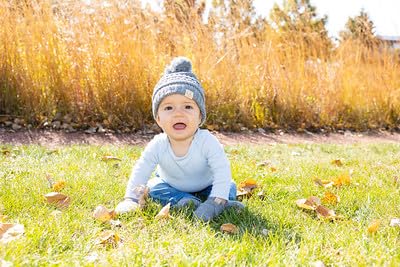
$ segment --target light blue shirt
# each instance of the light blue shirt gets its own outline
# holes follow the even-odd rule
[[[181,191],[191,193],[198,192],[211,185],[213,186],[209,197],[216,197],[224,199],[228,199],[232,179],[231,175],[230,164],[222,146],[216,137],[211,134],[208,130],[199,129],[195,134],[187,153],[183,157],[178,157],[174,154],[167,135],[163,133],[156,135],[148,144],[133,168],[127,187],[125,197],[129,197],[134,198],[133,189],[139,185],[147,184],[152,173],[156,167],[160,180]]]

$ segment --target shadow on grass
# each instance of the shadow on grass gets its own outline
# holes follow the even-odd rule
[[[178,210],[172,208],[170,214],[176,219],[158,222],[180,231],[184,229],[190,229],[190,225],[196,228],[201,227],[209,227],[215,233],[214,238],[229,238],[233,240],[239,240],[243,238],[248,238],[263,239],[267,245],[270,243],[278,241],[283,244],[293,243],[298,244],[302,239],[300,235],[293,225],[279,223],[265,218],[262,214],[258,214],[247,208],[240,210],[233,208],[226,209],[221,215],[206,224],[193,216],[194,208],[193,206]],[[130,221],[130,226],[139,225],[144,226],[153,224],[156,215],[162,207],[159,203],[149,201],[144,210],[134,215],[123,216],[123,221]],[[221,224],[230,223],[238,227],[238,232],[234,234],[224,233],[220,230]],[[185,220],[188,224],[184,223]]]
[[[216,219],[210,222],[210,227],[215,231],[217,235],[224,238],[241,239],[245,236],[248,237],[253,237],[257,239],[265,239],[267,244],[273,240],[277,239],[285,243],[300,243],[301,239],[302,239],[299,233],[295,230],[293,226],[287,224],[283,225],[268,219],[259,214],[253,212],[246,207],[244,210],[238,211],[233,208],[226,210]],[[220,229],[221,225],[226,223],[232,223],[238,227],[238,233],[234,234],[223,233]]]

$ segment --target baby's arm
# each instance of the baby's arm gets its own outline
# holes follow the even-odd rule
[[[134,211],[144,206],[144,198],[147,193],[148,189],[146,185],[149,178],[151,174],[156,166],[158,162],[158,151],[157,138],[154,138],[146,147],[138,161],[136,162],[134,167],[131,173],[130,178],[127,185],[125,196],[123,201],[119,203],[115,209],[116,214],[120,214]]]
[[[207,147],[206,151],[206,155],[208,163],[213,175],[212,189],[209,197],[213,197],[221,199],[228,200],[229,198],[229,193],[232,181],[232,177],[231,173],[230,164],[222,146],[219,142],[216,137],[210,134],[207,139],[205,145]]]

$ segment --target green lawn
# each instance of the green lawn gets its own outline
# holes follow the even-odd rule
[[[153,219],[162,206],[150,201],[142,212],[120,218],[122,226],[116,227],[100,223],[92,218],[93,209],[100,204],[113,208],[123,196],[127,180],[134,162],[140,155],[142,147],[92,146],[68,146],[53,150],[38,146],[18,146],[0,145],[0,213],[8,217],[7,222],[23,224],[25,228],[25,236],[5,244],[0,244],[0,260],[11,262],[16,266],[77,266],[81,265],[114,266],[276,266],[309,266],[320,260],[327,266],[400,266],[400,227],[390,227],[391,218],[400,218],[400,184],[395,177],[400,177],[400,145],[391,144],[349,145],[280,145],[232,146],[225,148],[231,161],[234,179],[237,183],[250,178],[255,179],[264,193],[263,199],[256,194],[243,201],[248,208],[239,214],[230,210],[225,212],[217,219],[208,224],[201,223],[192,218],[190,210],[170,213],[174,219],[160,220]],[[334,221],[319,219],[314,212],[300,209],[294,204],[297,199],[315,196],[322,198],[327,190],[341,197],[338,204],[322,204],[336,212],[342,219]],[[46,178],[48,174],[55,181],[65,180],[66,185],[62,192],[71,198],[71,204],[58,215],[53,214],[57,208],[45,202],[44,195],[52,191]],[[314,178],[333,180],[341,175],[351,173],[350,185],[326,188],[317,185],[313,182]],[[109,228],[123,240],[116,246],[98,244],[99,235]],[[219,229],[223,223],[232,223],[239,227],[239,233],[233,235],[222,233]],[[371,222],[378,219],[382,221],[376,233],[369,233],[367,229]],[[122,160],[102,161],[104,155],[115,156]],[[343,166],[331,164],[334,159],[341,159]],[[264,166],[258,166],[263,161],[270,161]]]

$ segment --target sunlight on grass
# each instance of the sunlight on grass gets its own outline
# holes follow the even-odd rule
[[[11,153],[0,154],[0,214],[8,216],[7,222],[24,224],[25,236],[6,244],[0,244],[0,258],[16,265],[59,265],[63,266],[92,264],[117,266],[124,265],[157,266],[161,265],[176,266],[199,265],[229,266],[308,265],[319,260],[328,265],[380,265],[395,266],[400,263],[399,228],[389,226],[389,220],[400,216],[400,185],[393,180],[399,173],[400,146],[391,144],[367,145],[281,145],[233,146],[225,148],[230,160],[235,181],[240,182],[253,177],[264,192],[263,199],[256,195],[244,200],[247,208],[239,214],[228,210],[209,224],[200,223],[194,219],[190,210],[172,211],[173,220],[154,220],[161,206],[149,200],[145,209],[135,214],[119,217],[123,227],[115,227],[97,222],[92,216],[93,209],[100,204],[112,209],[123,196],[129,173],[142,148],[138,147],[94,146],[77,146],[61,147],[54,151],[41,146],[2,146]],[[315,196],[322,198],[327,190],[340,196],[340,203],[325,205],[344,218],[333,221],[320,220],[314,213],[299,209],[294,202],[298,199]],[[46,203],[43,196],[50,191],[47,175],[55,181],[64,180],[67,186],[61,192],[71,197],[71,205],[59,214],[53,212],[59,209]],[[315,184],[313,178],[333,179],[341,175],[351,173],[351,184],[338,187],[324,188]],[[96,241],[101,233],[110,228],[123,240],[117,247],[98,245]],[[223,223],[234,223],[239,229],[239,233],[232,235],[222,233],[219,229]],[[378,219],[382,222],[375,234],[368,233],[367,229],[371,222]],[[118,157],[121,161],[102,161],[104,154]],[[331,162],[340,158],[343,165],[337,166]]]

